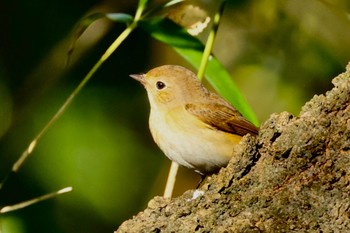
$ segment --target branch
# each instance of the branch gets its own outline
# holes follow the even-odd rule
[[[228,166],[212,177],[200,188],[201,192],[190,190],[178,198],[170,199],[156,197],[148,203],[148,208],[130,220],[124,222],[119,228],[117,232],[233,232],[303,232],[307,231],[326,232],[336,231],[343,232],[350,232],[350,87],[350,62],[346,72],[333,79],[334,88],[324,95],[314,96],[302,109],[298,117],[286,112],[271,115],[269,119],[263,124],[257,137],[245,136],[238,147],[234,150],[234,155]]]

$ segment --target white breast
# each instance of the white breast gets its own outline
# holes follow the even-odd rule
[[[149,122],[152,135],[155,141],[168,158],[183,166],[193,169],[203,174],[210,173],[226,165],[231,157],[234,145],[241,139],[238,135],[233,142],[234,136],[230,134],[211,128],[189,113],[185,109],[179,110],[174,109],[174,111],[164,114],[159,111],[151,111]]]

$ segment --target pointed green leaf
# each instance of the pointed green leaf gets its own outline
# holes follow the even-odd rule
[[[67,64],[69,64],[69,60],[74,51],[76,44],[77,41],[90,25],[97,20],[105,17],[113,21],[123,23],[129,24],[133,21],[133,17],[130,15],[122,13],[95,13],[82,18],[80,21],[77,25],[74,33],[75,33],[74,37],[72,41],[69,49],[67,53]]]
[[[183,2],[185,0],[173,0],[171,1],[170,1],[163,5],[165,6],[163,6],[164,8],[172,6],[179,3]]]
[[[171,21],[160,18],[149,20],[143,20],[139,22],[139,26],[149,33],[155,38],[160,41],[165,43],[175,48],[189,48],[197,50],[202,51],[204,47],[202,43],[197,39],[189,34],[181,27]]]
[[[154,15],[163,10],[166,8],[173,6],[177,4],[186,1],[184,0],[170,0],[172,1],[164,2],[166,3],[156,5],[156,6],[145,13],[145,15]]]
[[[108,13],[104,15],[106,16],[105,17],[111,20],[111,21],[123,23],[130,24],[133,20],[133,16],[130,15],[125,13]]]

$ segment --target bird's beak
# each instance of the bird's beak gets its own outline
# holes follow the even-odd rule
[[[130,76],[130,77],[138,81],[142,84],[144,85],[145,83],[145,75],[143,74],[132,74],[128,76]]]

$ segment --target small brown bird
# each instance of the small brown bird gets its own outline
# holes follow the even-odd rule
[[[241,137],[248,133],[254,135],[258,134],[258,128],[248,121],[233,107],[226,101],[218,95],[205,88],[195,74],[187,69],[180,66],[170,65],[167,65],[155,68],[145,74],[135,75],[129,75],[140,82],[146,88],[151,108],[149,120],[149,125],[152,136],[157,144],[169,159],[176,162],[181,165],[194,170],[203,176],[217,172],[222,167],[226,166],[232,156],[234,146],[239,143]]]

